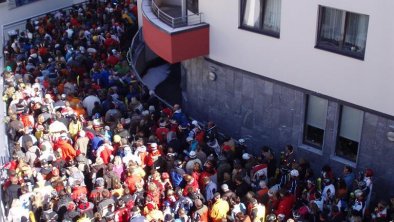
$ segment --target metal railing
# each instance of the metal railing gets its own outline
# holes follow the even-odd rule
[[[151,7],[152,11],[159,19],[160,20],[167,25],[173,28],[178,28],[188,26],[197,25],[201,23],[202,23],[202,13],[189,14],[189,15],[178,17],[174,17],[165,12],[161,9],[159,4],[156,1],[158,0],[151,0]]]
[[[145,55],[145,48],[146,50],[145,43],[143,37],[142,28],[140,28],[133,38],[131,45],[127,53],[127,58],[128,62],[132,69],[137,79],[142,85],[146,86],[141,76],[143,71],[145,70],[147,61],[146,62]],[[172,108],[172,105],[156,94],[152,95],[155,97],[160,101],[167,106]]]
[[[134,73],[137,79],[141,84],[145,86],[145,84],[141,76],[143,71],[146,66],[146,61],[144,53],[145,53],[145,48],[146,46],[144,40],[142,30],[142,26],[135,35],[133,39],[130,47],[127,53],[127,58],[128,62]],[[152,96],[154,96],[160,101],[168,107],[173,108],[173,106],[171,105],[165,100],[159,96],[155,94]],[[224,134],[224,133],[219,131],[218,134],[218,140],[222,142],[227,138],[229,137]],[[207,126],[207,122],[199,122],[200,127],[201,126]],[[235,144],[239,144],[238,140],[235,140]],[[252,139],[248,136],[244,139]],[[195,120],[194,118],[190,118],[190,121]],[[139,68],[136,66],[140,66]]]

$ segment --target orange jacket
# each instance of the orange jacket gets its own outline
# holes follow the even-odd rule
[[[56,144],[56,148],[59,149],[61,149],[62,157],[62,159],[67,160],[65,161],[72,160],[76,157],[76,151],[73,147],[73,146],[68,143],[67,141],[63,140],[59,140]]]
[[[135,194],[134,193],[136,190],[136,184],[141,182],[142,179],[138,176],[137,175],[134,175],[127,177],[125,181],[125,182],[128,187],[131,194]]]

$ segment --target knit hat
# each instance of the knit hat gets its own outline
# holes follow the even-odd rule
[[[79,136],[81,137],[85,137],[86,136],[86,132],[82,130],[79,132]]]
[[[119,143],[121,141],[121,137],[118,135],[114,135],[113,139],[114,143]]]
[[[247,160],[251,159],[250,158],[250,154],[246,153],[245,152],[242,156],[242,159]]]
[[[157,143],[151,143],[150,146],[152,151],[157,150]]]
[[[100,178],[97,178],[95,184],[97,185],[95,186],[102,187],[104,186],[104,179],[102,177],[98,177]]]
[[[290,175],[294,177],[298,177],[299,175],[299,174],[298,170],[294,169],[292,171],[291,169]]]
[[[228,185],[226,184],[222,184],[221,188],[223,191],[224,192],[228,191],[229,189]]]
[[[173,216],[170,214],[166,214],[164,218],[164,221],[172,221],[173,220]]]
[[[192,158],[196,158],[196,152],[195,151],[191,151],[189,154],[189,157]]]
[[[362,190],[358,189],[354,191],[356,197],[361,197],[363,194]]]

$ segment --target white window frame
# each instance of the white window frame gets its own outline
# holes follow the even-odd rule
[[[324,145],[324,139],[326,135],[326,126],[328,107],[328,100],[314,95],[310,95],[308,94],[306,98],[305,115],[304,126],[303,139],[303,143],[309,146],[311,146],[317,149],[322,150]],[[323,136],[322,141],[320,146],[306,139],[306,131],[308,126],[310,126],[323,130]],[[316,108],[315,110],[311,110],[312,108]]]
[[[364,122],[364,118],[365,112],[359,109],[350,106],[344,105],[340,105],[340,117],[338,121],[338,129],[334,154],[334,156],[351,162],[357,163],[358,157],[360,153],[360,145],[362,138],[362,130]],[[357,142],[357,153],[354,160],[353,160],[346,156],[338,154],[337,150],[339,149],[339,143],[340,137],[344,138],[353,142]],[[350,130],[356,131],[358,132],[345,132]],[[349,117],[346,121],[343,119]],[[346,135],[342,134],[344,130]]]

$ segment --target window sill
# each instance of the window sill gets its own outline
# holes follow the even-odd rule
[[[343,158],[338,156],[332,155],[331,154],[330,159],[338,162],[349,166],[353,168],[356,168],[357,164],[354,162]]]
[[[319,149],[313,147],[306,144],[302,144],[297,147],[299,148],[306,151],[322,156],[323,155],[323,151]]]
[[[365,53],[364,54],[356,53],[339,49],[338,48],[326,46],[320,45],[316,44],[318,45],[315,45],[315,48],[318,49],[331,52],[334,53],[349,57],[363,61],[364,61]]]
[[[259,34],[260,34],[272,37],[279,39],[280,39],[280,33],[270,32],[272,31],[260,30],[256,30],[251,28],[240,26],[237,28],[239,29],[252,32]]]

